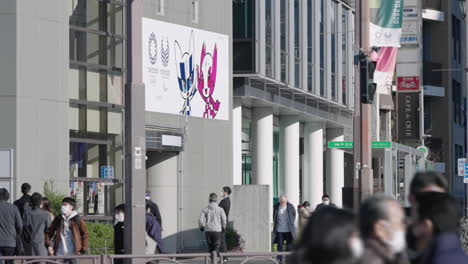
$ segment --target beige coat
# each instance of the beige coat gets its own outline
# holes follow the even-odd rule
[[[308,220],[310,216],[310,213],[308,209],[304,207],[302,207],[298,209],[299,217],[299,228],[301,233],[303,229],[304,229],[307,224]]]

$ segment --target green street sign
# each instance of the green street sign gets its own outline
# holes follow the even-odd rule
[[[354,146],[354,142],[337,142],[331,141],[333,142],[328,142],[328,148],[353,148]]]
[[[392,142],[390,141],[374,141],[376,142],[372,142],[372,148],[391,148],[392,146]]]

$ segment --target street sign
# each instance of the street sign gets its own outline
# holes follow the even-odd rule
[[[457,165],[458,169],[458,176],[464,177],[465,175],[465,165],[467,162],[466,163],[466,158],[459,158],[457,161],[458,167]]]
[[[375,141],[373,142],[372,143],[372,148],[391,148],[392,146],[392,142],[390,141]]]
[[[418,150],[424,153],[424,156],[423,156],[425,160],[427,158],[429,154],[429,150],[428,147],[424,146],[420,146],[416,148],[418,149],[416,150]]]
[[[106,179],[114,179],[114,168],[111,166],[101,166],[101,178]]]
[[[344,142],[330,141],[332,142],[328,142],[328,148],[353,148],[354,146],[354,142]]]
[[[468,164],[465,164],[465,171],[463,172],[465,172],[464,176],[464,180],[468,179]]]

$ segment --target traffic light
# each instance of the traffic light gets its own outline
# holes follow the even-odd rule
[[[365,104],[372,104],[374,100],[377,84],[375,84],[373,79],[376,66],[376,62],[373,61],[367,58],[362,58],[360,62],[360,70],[361,102]]]

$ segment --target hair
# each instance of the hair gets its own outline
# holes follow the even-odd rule
[[[3,188],[1,188],[0,191],[0,201],[8,201],[10,197],[10,195],[7,189]]]
[[[73,198],[69,197],[65,197],[62,201],[62,205],[63,203],[67,203],[70,204],[75,210],[76,206],[76,200]]]
[[[52,211],[50,207],[50,201],[47,197],[43,197],[42,209],[49,212],[50,213],[52,213]]]
[[[329,195],[328,194],[324,194],[322,197],[322,200],[326,198],[330,199]]]
[[[228,193],[229,196],[232,192],[231,188],[227,186],[225,186],[224,188],[223,186],[223,191],[227,193]]]
[[[303,264],[308,263],[320,264],[331,263],[352,263],[352,253],[349,244],[349,240],[352,235],[358,232],[354,214],[348,210],[327,207],[312,214],[291,257],[287,259],[292,261],[287,263]]]
[[[124,204],[120,204],[113,209],[116,211],[120,211],[125,212],[125,205]]]
[[[371,237],[374,231],[374,226],[377,221],[382,220],[389,220],[389,215],[387,209],[388,204],[392,202],[397,202],[393,198],[386,196],[380,195],[376,195],[371,197],[364,201],[364,202],[361,206],[360,211],[359,222],[361,234],[364,239]]]
[[[31,199],[31,204],[33,208],[40,208],[41,205],[43,201],[43,199],[42,195],[36,192],[32,194]]]
[[[417,211],[418,215],[418,221],[427,220],[431,220],[433,227],[433,232],[436,234],[443,232],[457,232],[459,229],[459,221],[460,217],[456,201],[451,195],[447,193],[431,192],[427,192],[423,193],[416,194]]]
[[[31,185],[28,183],[23,183],[21,187],[21,191],[24,195],[28,194],[31,190]]]
[[[311,206],[309,205],[311,204],[307,201],[303,202],[302,206],[307,207]]]
[[[209,201],[212,202],[216,202],[218,197],[217,196],[215,193],[211,193],[209,196]]]
[[[438,173],[434,172],[418,172],[420,173],[416,173],[410,184],[410,193],[414,195],[418,193],[424,188],[431,185],[435,185],[439,187],[444,189],[446,192],[448,189],[448,185],[447,181],[444,177],[444,176]]]

